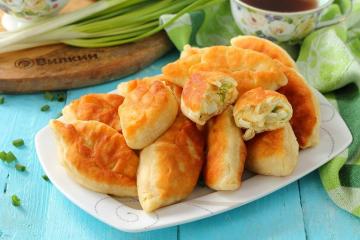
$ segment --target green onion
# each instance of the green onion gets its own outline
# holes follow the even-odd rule
[[[75,46],[92,48],[93,47],[108,47],[127,43],[136,41],[145,38],[154,34],[160,31],[174,22],[180,17],[187,12],[191,10],[196,10],[199,4],[200,5],[210,1],[201,0],[195,1],[184,0],[182,1],[171,1],[172,3],[177,2],[177,5],[171,5],[165,10],[173,10],[176,6],[180,10],[170,21],[163,25],[157,27],[151,30],[137,36],[124,39],[121,38],[122,36],[112,38],[104,37],[96,39],[81,39],[67,40],[63,41],[64,43]],[[167,13],[176,13],[172,11],[168,12],[160,8],[155,12],[159,14],[155,17],[159,18],[162,14]],[[183,5],[190,2],[195,2],[185,7]],[[146,14],[146,10],[144,14],[144,12],[138,13],[141,15]],[[126,16],[132,18],[136,16],[134,16]],[[122,22],[121,23],[125,20],[121,18]]]
[[[53,17],[39,22],[14,32],[9,32],[0,36],[0,52],[4,52],[17,50],[49,44],[61,43],[82,47],[105,47],[118,45],[136,41],[152,35],[164,29],[184,14],[201,9],[226,0],[161,0],[157,1],[149,0],[101,0],[79,10]],[[159,24],[159,17],[164,14],[174,14],[174,16],[170,21],[163,25]]]
[[[14,195],[11,196],[12,204],[12,205],[17,207],[21,205],[21,201],[19,197],[18,196],[14,194]]]
[[[4,96],[0,96],[0,106],[2,103],[3,105],[5,101],[5,97]]]
[[[17,160],[16,156],[10,151],[6,153],[5,161],[8,163],[10,163],[16,160]]]
[[[223,83],[218,90],[217,94],[219,95],[221,102],[222,100],[223,104],[226,98],[226,95],[229,89],[231,89],[233,86],[233,84],[229,83]]]
[[[45,92],[44,94],[44,98],[47,100],[52,101],[56,98],[54,96],[51,92]]]
[[[15,139],[17,140],[13,140],[12,144],[16,147],[20,147],[24,145],[24,140],[22,139]]]
[[[0,158],[2,161],[6,161],[6,157],[7,155],[5,151],[1,151],[0,154]]]
[[[56,118],[59,118],[63,116],[62,112],[59,112]]]
[[[9,163],[13,162],[17,160],[16,156],[10,151],[6,153],[5,151],[1,151],[0,154],[0,159],[4,162]]]
[[[43,105],[40,110],[43,112],[46,112],[50,110],[50,106],[48,105]]]
[[[65,14],[60,15],[51,19],[40,22],[36,25],[32,25],[19,31],[16,31],[12,34],[7,35],[3,38],[0,38],[0,44],[1,48],[8,46],[15,42],[19,42],[28,38],[34,36],[38,35],[65,25],[71,23],[78,21],[84,18],[96,13],[110,8],[118,4],[125,2],[127,0],[104,0],[102,1],[97,1],[96,3],[92,4],[85,8],[72,12]]]
[[[22,172],[26,171],[26,167],[25,166],[20,164],[16,164],[15,167],[17,171],[21,171]]]
[[[33,42],[21,43],[17,43],[9,46],[4,49],[0,49],[0,53],[10,52],[19,50],[32,48],[41,46],[55,44],[59,42],[57,41],[41,41],[43,42],[39,42],[31,43]]]
[[[57,96],[57,101],[60,102],[64,102],[66,99],[66,93],[62,92],[63,93],[58,93]]]
[[[42,177],[45,181],[49,182],[50,181],[47,175],[43,175]]]

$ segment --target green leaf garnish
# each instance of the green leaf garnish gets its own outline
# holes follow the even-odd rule
[[[20,147],[24,145],[24,140],[22,139],[15,139],[17,140],[13,140],[12,144],[16,147]]]
[[[66,99],[66,93],[62,92],[63,93],[58,93],[57,96],[57,101],[60,102],[64,102]]]
[[[14,195],[11,196],[12,204],[12,205],[17,207],[21,205],[21,201],[19,197],[18,196],[14,194]]]
[[[50,106],[49,105],[45,105],[41,107],[41,111],[44,112],[46,112],[50,110]]]
[[[49,182],[50,181],[47,175],[43,175],[42,177],[45,181]]]
[[[17,171],[21,171],[22,172],[26,171],[26,166],[25,166],[21,164],[16,164],[15,167]]]
[[[46,100],[53,101],[55,98],[54,94],[53,94],[50,92],[45,92],[44,95],[44,97]]]
[[[10,163],[18,159],[16,157],[10,150],[9,152],[1,151],[0,154],[0,158],[3,162]]]
[[[2,161],[6,161],[6,157],[7,155],[5,151],[1,151],[0,154],[0,158]]]
[[[6,153],[5,161],[8,163],[10,163],[16,160],[17,160],[16,156],[10,151]]]
[[[5,100],[5,97],[4,96],[0,96],[0,104],[4,104]]]

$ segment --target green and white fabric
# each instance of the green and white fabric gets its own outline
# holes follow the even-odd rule
[[[316,31],[309,35],[300,46],[283,46],[297,61],[298,68],[310,84],[322,92],[338,110],[351,130],[354,140],[348,149],[320,168],[320,176],[324,187],[330,197],[338,206],[355,215],[360,217],[360,96],[359,92],[360,82],[360,0],[354,0],[353,10],[349,18],[343,23]],[[170,27],[166,29],[168,35],[178,49],[181,50],[185,44],[189,44],[204,47],[218,44],[227,45],[231,38],[241,34],[232,18],[229,1],[225,0],[202,11],[185,15]],[[350,0],[336,0],[322,16],[322,20],[332,19],[346,11],[350,6]],[[168,15],[160,17],[163,23],[172,17]]]

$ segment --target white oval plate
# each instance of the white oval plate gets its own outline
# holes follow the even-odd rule
[[[142,211],[136,198],[117,198],[85,189],[72,180],[66,173],[64,169],[59,163],[54,135],[48,125],[38,132],[35,138],[36,149],[41,165],[53,184],[71,201],[79,207],[96,218],[120,230],[130,232],[138,232],[152,230],[181,224],[201,219],[233,209],[263,197],[295,181],[323,165],[348,147],[352,140],[351,133],[341,117],[331,104],[320,93],[316,92],[321,108],[321,119],[320,142],[316,147],[300,151],[300,158],[297,167],[291,176],[285,177],[274,177],[255,175],[247,175],[239,190],[229,192],[219,191],[215,192],[205,187],[197,187],[191,195],[184,201],[158,210],[152,214],[148,214]]]

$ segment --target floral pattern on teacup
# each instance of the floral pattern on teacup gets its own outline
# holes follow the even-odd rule
[[[244,15],[244,20],[246,24],[252,28],[257,30],[262,29],[263,25],[267,23],[267,19],[262,15],[251,12],[245,12]]]
[[[316,22],[315,18],[312,17],[305,20],[298,24],[296,28],[296,32],[295,34],[297,38],[301,39],[308,35],[315,27],[316,26]]]
[[[318,12],[309,13],[305,15],[298,14],[290,15],[280,15],[258,11],[255,9],[246,7],[241,5],[234,0],[231,2],[233,15],[236,22],[242,32],[246,34],[255,35],[274,41],[295,43],[300,41],[308,34],[315,29],[317,20],[318,20],[320,13]]]
[[[269,23],[269,32],[271,35],[276,37],[281,40],[290,38],[293,33],[294,33],[295,29],[296,28],[294,24],[289,24],[289,23],[285,21],[276,20]]]
[[[49,15],[56,13],[69,1],[67,0],[0,0],[0,9],[4,10],[7,13],[20,18],[24,18],[30,20]]]

